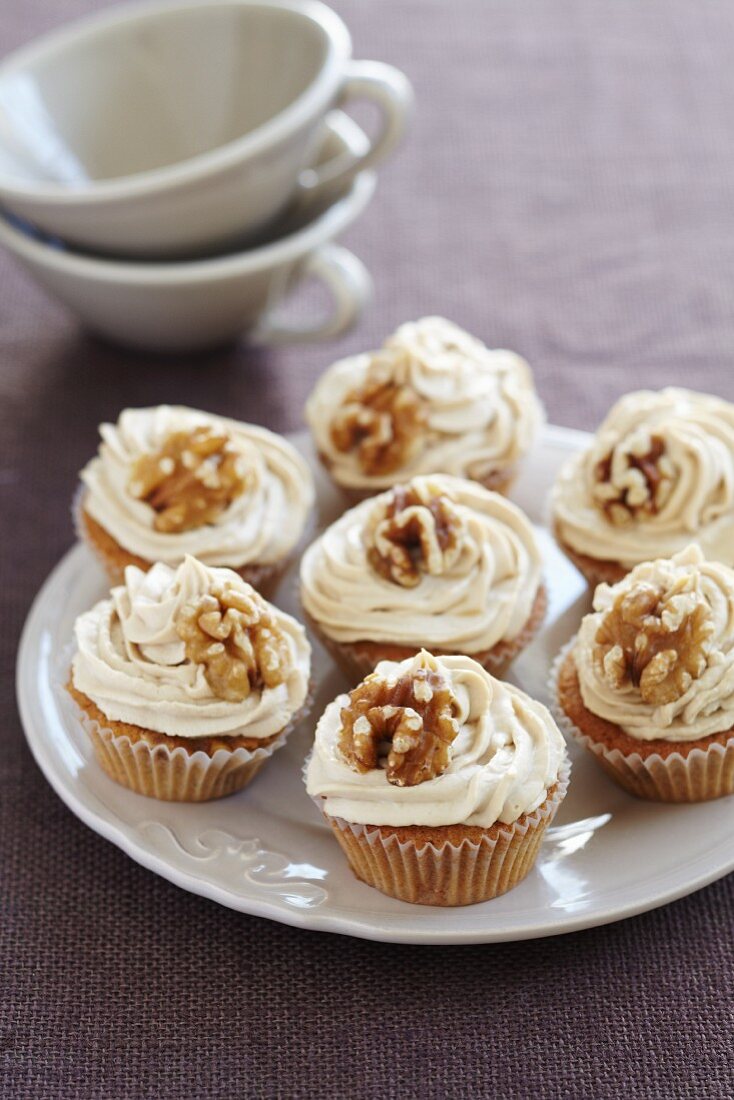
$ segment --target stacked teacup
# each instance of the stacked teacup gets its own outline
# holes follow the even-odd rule
[[[0,240],[45,288],[94,331],[128,346],[165,351],[202,349],[245,335],[257,343],[322,339],[343,332],[360,313],[370,292],[370,278],[360,260],[333,239],[363,212],[375,189],[374,167],[392,151],[404,131],[413,98],[404,74],[383,63],[351,60],[350,34],[336,13],[315,0],[156,0],[111,10],[57,31],[8,57],[0,67]],[[332,315],[297,327],[280,319],[284,297],[308,274],[323,280],[333,297]],[[372,141],[339,107],[356,97],[374,100],[381,110],[381,128]]]

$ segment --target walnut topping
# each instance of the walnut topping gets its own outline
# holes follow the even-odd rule
[[[458,731],[458,702],[447,679],[435,666],[435,662],[426,655],[426,660],[394,681],[388,681],[373,673],[351,692],[349,705],[342,709],[339,748],[349,766],[361,773],[383,766],[389,783],[400,786],[413,786],[442,774],[450,763],[450,747]]]
[[[290,654],[285,635],[277,624],[269,606],[257,592],[233,587],[226,583],[214,587],[197,601],[185,605],[177,622],[177,632],[185,644],[186,657],[191,661],[204,666],[205,677],[213,693],[219,698],[236,702],[246,699],[253,690],[277,686],[285,681],[290,671]]]
[[[619,595],[604,616],[597,631],[593,656],[601,675],[615,690],[631,686],[638,688],[643,701],[654,706],[661,706],[678,700],[706,668],[708,644],[714,628],[710,608],[698,589],[691,587],[691,577],[682,577],[668,589],[645,582]]]
[[[386,503],[379,502],[373,510],[365,532],[368,559],[372,567],[383,577],[405,587],[413,587],[419,584],[422,572],[432,575],[438,575],[451,568],[460,556],[466,531],[466,525],[452,498],[430,483],[415,481],[408,485],[395,488]]]
[[[668,501],[674,487],[675,467],[667,454],[664,439],[640,428],[618,443],[595,467],[594,476],[593,498],[611,522],[618,526],[629,524],[638,518],[657,514]]]
[[[182,532],[213,522],[248,486],[249,478],[242,455],[233,448],[227,434],[203,425],[192,430],[173,433],[166,440],[161,450],[155,453],[142,455],[134,465],[128,491],[135,497],[149,503],[156,513],[154,524],[156,530],[167,533]]]
[[[338,451],[344,453],[355,451],[362,471],[370,477],[392,473],[406,464],[425,444],[422,431],[426,423],[426,406],[424,401],[403,378],[400,371],[386,364],[374,362],[363,385],[349,392],[332,421],[330,431],[333,444]]]

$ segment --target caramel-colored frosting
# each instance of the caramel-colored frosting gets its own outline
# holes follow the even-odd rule
[[[562,469],[552,492],[552,513],[559,539],[577,553],[601,560],[613,560],[628,568],[645,561],[678,553],[694,539],[708,557],[734,566],[734,405],[719,398],[677,388],[629,393],[613,406],[588,450],[571,458]]]
[[[188,553],[206,564],[239,568],[249,564],[267,564],[283,560],[294,547],[302,534],[315,495],[309,467],[288,441],[264,429],[183,407],[159,407],[123,410],[116,424],[102,424],[100,450],[80,474],[86,489],[83,508],[126,550],[150,562],[162,561],[175,567]],[[157,530],[158,514],[150,504],[135,495],[135,476],[141,458],[161,452],[170,437],[204,427],[226,435],[229,448],[239,459],[244,488],[211,522],[179,531]]]
[[[428,665],[448,683],[457,703],[455,719],[458,729],[449,749],[449,765],[439,774],[415,785],[397,785],[389,781],[385,765],[360,771],[352,766],[342,753],[342,711],[349,706],[350,696],[342,695],[329,705],[317,725],[314,748],[307,768],[306,783],[309,795],[322,798],[325,814],[360,824],[395,826],[437,826],[464,824],[488,828],[497,821],[508,824],[541,806],[558,777],[566,756],[563,737],[547,709],[514,686],[497,680],[469,656],[436,657],[423,653],[401,663],[381,662],[373,674],[390,684]]]
[[[370,563],[384,524],[381,519],[393,495],[390,491],[368,500],[345,513],[308,548],[301,561],[301,596],[304,608],[329,638],[346,643],[364,640],[471,653],[487,650],[502,640],[514,639],[527,623],[541,582],[541,559],[532,526],[520,509],[498,494],[487,491],[475,482],[437,474],[407,483],[421,494],[439,493],[449,501],[460,522],[461,542],[431,567],[430,559],[417,576],[417,584],[399,584]]]
[[[232,700],[215,693],[205,664],[189,659],[180,627],[189,607],[223,585],[249,596],[255,592],[235,571],[209,568],[190,556],[175,570],[158,562],[146,573],[131,565],[125,572],[125,583],[77,619],[75,626],[77,648],[72,667],[73,686],[91,699],[107,718],[177,737],[244,736],[259,739],[269,737],[283,729],[306,700],[310,670],[310,649],[303,627],[287,614],[267,604],[286,649],[283,679],[274,686],[254,686],[245,699]]]
[[[337,483],[349,488],[378,490],[420,474],[438,472],[481,479],[489,474],[511,469],[529,449],[545,417],[527,363],[512,351],[492,350],[454,324],[440,317],[431,317],[403,325],[386,341],[382,349],[340,360],[324,373],[307,401],[306,416],[319,451],[324,456]],[[365,473],[356,450],[339,450],[332,435],[333,419],[351,395],[360,389],[375,372],[395,379],[417,397],[422,415],[421,426],[412,426],[400,467],[381,474]]]
[[[583,618],[573,650],[582,699],[588,710],[641,740],[689,741],[734,728],[734,569],[706,559],[695,544],[673,557],[640,564],[615,586],[601,584],[596,590],[592,612]],[[636,628],[625,651],[624,634],[614,622],[621,610]],[[647,613],[635,616],[635,607],[648,602]],[[658,668],[647,658],[653,653]]]

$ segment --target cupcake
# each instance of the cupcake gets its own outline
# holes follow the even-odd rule
[[[401,326],[380,350],[340,360],[323,374],[307,402],[306,414],[320,458],[336,483],[355,501],[419,475],[438,472],[475,479],[487,488],[505,492],[514,477],[519,462],[529,449],[545,417],[527,363],[512,351],[494,351],[450,322],[435,316]]]
[[[530,639],[542,621],[547,601],[541,579],[541,559],[533,529],[524,514],[512,503],[474,482],[445,475],[422,476],[353,507],[331,526],[306,550],[301,562],[301,600],[308,624],[348,675],[358,680],[383,660],[402,661],[426,647],[436,654],[468,654],[491,671],[499,674]]]
[[[561,471],[552,493],[552,517],[558,543],[594,587],[599,582],[615,583],[639,563],[680,553],[692,540],[700,544],[706,556],[734,566],[734,405],[718,398],[682,389],[668,388],[658,392],[642,391],[626,395],[614,405],[597,433],[590,448],[569,460]]]
[[[424,651],[401,663],[384,662],[348,695],[342,695],[329,705],[318,723],[313,750],[306,767],[306,789],[324,814],[357,877],[394,898],[427,905],[462,905],[488,900],[511,889],[532,869],[546,827],[552,820],[567,788],[569,769],[562,736],[547,709],[513,686],[495,679],[471,658],[463,656],[435,657]]]
[[[104,565],[113,584],[119,583],[128,564],[145,570],[158,561],[175,568],[190,554],[206,565],[235,569],[246,580],[265,592],[271,591],[302,534],[314,497],[312,478],[306,463],[286,440],[264,429],[183,407],[163,406],[123,411],[116,424],[102,424],[100,450],[81,472],[82,486],[75,505],[77,530]]]
[[[584,617],[577,636],[557,661],[553,675],[560,724],[594,755],[606,772],[634,796],[668,802],[707,801],[734,792],[734,569],[705,559],[696,545],[676,555],[637,566],[616,586],[600,585],[595,592],[592,613]]]
[[[129,565],[123,584],[75,621],[75,650],[68,687],[77,715],[93,745],[100,765],[111,778],[139,793],[166,800],[200,801],[221,797],[244,787],[279,747],[307,702],[311,653],[303,628],[291,617],[271,606],[233,570],[209,568],[189,555],[176,570],[160,562],[146,572]]]

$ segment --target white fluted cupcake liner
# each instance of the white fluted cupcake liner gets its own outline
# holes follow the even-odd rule
[[[190,752],[182,746],[153,745],[144,740],[132,741],[128,735],[116,733],[86,713],[69,693],[67,686],[76,645],[73,641],[64,646],[59,662],[54,687],[63,710],[81,725],[92,743],[97,761],[109,777],[135,792],[166,801],[198,802],[220,798],[240,790],[250,783],[271,756],[282,747],[295,726],[306,718],[312,709],[314,684],[311,680],[304,702],[288,723],[271,742],[251,750],[240,747],[233,749],[219,748],[211,755],[201,750]]]
[[[124,582],[124,570],[127,563],[109,553],[91,536],[84,518],[83,500],[86,494],[85,485],[79,484],[74,494],[71,507],[72,521],[77,539],[87,546],[101,565],[113,587]],[[237,573],[267,599],[271,597],[277,588],[292,559],[292,554],[276,563],[248,564],[232,570]],[[132,555],[139,567],[147,569],[153,564]]]
[[[140,794],[166,801],[197,802],[217,799],[241,790],[252,780],[272,754],[285,744],[291,726],[283,730],[275,740],[252,751],[239,747],[233,750],[219,748],[211,756],[200,749],[192,753],[180,746],[171,748],[163,744],[150,745],[145,739],[133,742],[127,735],[118,734],[101,724],[75,705],[76,715],[92,744],[100,767],[116,782]]]
[[[688,803],[711,800],[734,793],[734,733],[725,744],[713,742],[704,749],[696,747],[685,753],[674,751],[664,757],[656,752],[644,753],[645,742],[640,742],[641,751],[627,754],[616,748],[611,749],[581,731],[563,709],[558,698],[558,680],[561,668],[576,639],[575,635],[561,651],[553,662],[548,683],[551,713],[567,739],[573,739],[591,753],[602,768],[629,793],[647,800],[677,803]]]
[[[498,824],[490,828],[479,842],[468,836],[457,844],[447,840],[438,847],[431,843],[420,844],[419,829],[415,839],[400,840],[395,832],[385,835],[380,827],[353,823],[325,813],[323,797],[317,796],[313,800],[329,824],[353,871],[359,879],[387,895],[410,903],[439,906],[459,906],[479,903],[499,896],[516,886],[530,871],[536,859],[545,830],[552,821],[568,788],[571,766],[567,756],[563,762],[555,785],[542,805],[510,825]],[[308,765],[308,758],[304,766],[304,779]]]

